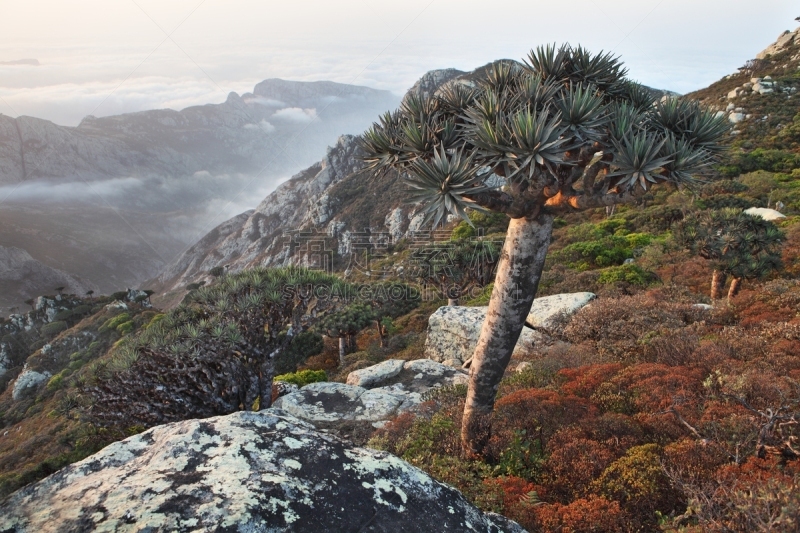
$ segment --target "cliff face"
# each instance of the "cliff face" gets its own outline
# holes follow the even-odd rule
[[[303,261],[303,253],[296,253],[297,245],[304,246],[289,232],[310,232],[320,237],[332,255],[344,255],[351,251],[353,241],[368,231],[372,242],[389,238],[397,240],[420,227],[421,217],[416,215],[415,207],[405,202],[406,191],[396,174],[389,173],[376,179],[364,171],[357,139],[350,135],[344,135],[329,149],[324,159],[292,177],[264,199],[254,211],[234,217],[216,228],[165,268],[148,286],[164,293],[179,293],[187,284],[209,279],[208,271],[217,266],[226,266],[231,272],[258,265],[279,266]],[[460,80],[467,83],[475,73],[464,73],[452,68],[428,72],[408,92],[422,91],[431,95],[445,83]]]
[[[165,292],[177,290],[191,282],[205,279],[209,270],[217,266],[226,266],[231,272],[258,265],[281,265],[289,262],[289,231],[324,227],[333,237],[340,228],[335,216],[337,210],[330,193],[343,180],[356,182],[365,178],[358,173],[362,166],[355,137],[346,135],[339,138],[336,144],[329,149],[324,159],[292,177],[264,199],[256,209],[241,214],[221,224],[164,269],[154,284]]]

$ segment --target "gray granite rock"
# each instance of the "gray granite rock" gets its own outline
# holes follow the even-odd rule
[[[40,385],[48,380],[52,375],[48,372],[41,373],[27,368],[25,368],[15,380],[12,392],[12,396],[13,400],[19,400],[28,395],[32,394],[37,391]]]
[[[380,427],[382,423],[402,412],[413,408],[421,403],[426,392],[437,387],[467,384],[468,372],[426,359],[410,361],[391,360],[351,373],[348,377],[347,384],[329,382],[313,383],[278,398],[273,405],[322,428],[335,430],[349,422],[371,423],[373,427]],[[358,386],[355,382],[364,382],[365,386]],[[367,375],[370,379],[361,381]]]
[[[477,343],[488,307],[475,307],[443,306],[430,316],[425,347],[425,356],[435,361],[448,361],[450,365],[455,361],[463,362],[471,357]],[[561,316],[575,313],[595,298],[594,294],[587,292],[560,294],[536,299],[527,318],[527,323],[537,328],[549,329],[555,326]],[[525,355],[533,349],[534,343],[541,339],[541,334],[530,328],[524,327],[514,351],[515,355]]]
[[[498,515],[479,511],[457,491],[388,453],[354,447],[274,408],[258,412],[241,412],[222,417],[179,422],[156,427],[141,434],[113,444],[94,455],[21,490],[0,503],[0,531],[11,533],[45,533],[71,531],[282,532],[362,531],[367,532],[439,532],[525,533],[519,525]]]
[[[404,360],[391,359],[370,367],[354,371],[349,374],[346,381],[347,384],[365,387],[384,381],[393,377],[400,373],[403,368]]]

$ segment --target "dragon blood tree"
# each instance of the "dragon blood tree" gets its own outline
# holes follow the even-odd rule
[[[276,269],[258,268],[224,276],[211,285],[197,289],[181,304],[148,325],[138,334],[125,338],[112,354],[111,362],[95,368],[94,377],[80,387],[90,400],[86,413],[89,418],[100,425],[141,425],[146,427],[189,418],[204,418],[253,408],[257,398],[260,410],[271,404],[274,359],[290,348],[293,341],[310,328],[316,317],[335,310],[342,303],[329,295],[347,293],[346,284],[341,279],[322,273],[295,267]]]
[[[479,83],[452,82],[432,97],[408,96],[397,112],[386,114],[363,135],[366,162],[374,172],[392,168],[402,173],[413,192],[410,199],[422,204],[429,221],[436,225],[449,213],[467,219],[466,208],[483,209],[506,214],[511,219],[497,271],[487,315],[473,359],[461,433],[465,453],[470,456],[480,455],[489,437],[491,415],[498,386],[535,297],[553,227],[554,214],[633,202],[655,183],[687,184],[707,167],[722,150],[718,140],[729,130],[726,121],[687,99],[667,98],[657,102],[650,90],[626,79],[626,69],[612,54],[593,54],[582,47],[538,47],[523,63],[503,60],[489,66]]]
[[[711,287],[711,299],[716,300],[721,298],[727,278],[732,277],[728,295],[729,302],[739,292],[742,280],[762,278],[781,268],[781,248],[786,236],[773,223],[758,216],[749,214],[737,209],[728,208],[689,216],[675,226],[674,233],[677,242],[693,253],[711,261],[713,268]]]

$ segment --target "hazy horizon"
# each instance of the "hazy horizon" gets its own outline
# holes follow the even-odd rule
[[[476,1],[411,0],[403,3],[351,0],[329,3],[309,0],[277,5],[246,0],[177,0],[166,4],[152,0],[132,0],[111,5],[95,0],[67,3],[48,1],[0,4],[7,25],[0,51],[0,113],[12,116],[27,115],[51,120],[61,125],[75,125],[86,115],[104,116],[156,108],[180,109],[192,105],[222,102],[230,91],[247,92],[258,82],[272,77],[302,81],[329,80],[403,93],[427,70],[452,67],[466,71],[501,57],[520,59],[535,45],[551,42],[580,43],[595,51],[608,50],[620,55],[630,69],[630,76],[645,84],[682,93],[698,89],[733,71],[776,39],[783,30],[795,27],[793,2],[779,0],[765,3],[673,0],[643,2],[579,0],[572,5],[567,22],[562,8],[545,2],[499,1],[490,8]],[[485,24],[497,13],[510,14],[494,25]],[[28,58],[38,60],[39,66],[9,63]]]

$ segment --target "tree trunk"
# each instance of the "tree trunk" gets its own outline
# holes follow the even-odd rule
[[[266,356],[265,359],[260,365],[259,370],[259,378],[258,382],[259,388],[259,410],[265,409],[271,406],[272,396],[273,372],[271,360]],[[249,405],[245,405],[245,410],[252,410],[252,403]]]
[[[458,306],[460,303],[460,299],[458,298],[448,298],[447,305],[450,306]]]
[[[715,269],[712,275],[711,292],[711,296],[712,300],[716,300],[723,297],[723,292],[724,288],[727,278],[726,274]]]
[[[357,334],[349,334],[348,337],[349,346],[348,347],[348,353],[353,353],[357,351],[358,351],[357,342]]]
[[[741,286],[741,278],[733,278],[730,285],[727,298],[729,302],[738,294]]]
[[[480,457],[491,433],[491,415],[499,385],[519,337],[536,294],[553,228],[553,218],[549,215],[542,215],[534,219],[511,219],[500,259],[487,313],[470,367],[470,378],[461,431],[463,450],[468,457]]]
[[[377,330],[379,336],[380,344],[380,348],[386,348],[388,343],[387,342],[388,333],[387,329],[383,324],[381,320],[376,320]]]
[[[344,358],[346,354],[346,340],[345,336],[341,336],[338,340],[339,340],[339,356],[340,366],[344,366]]]

